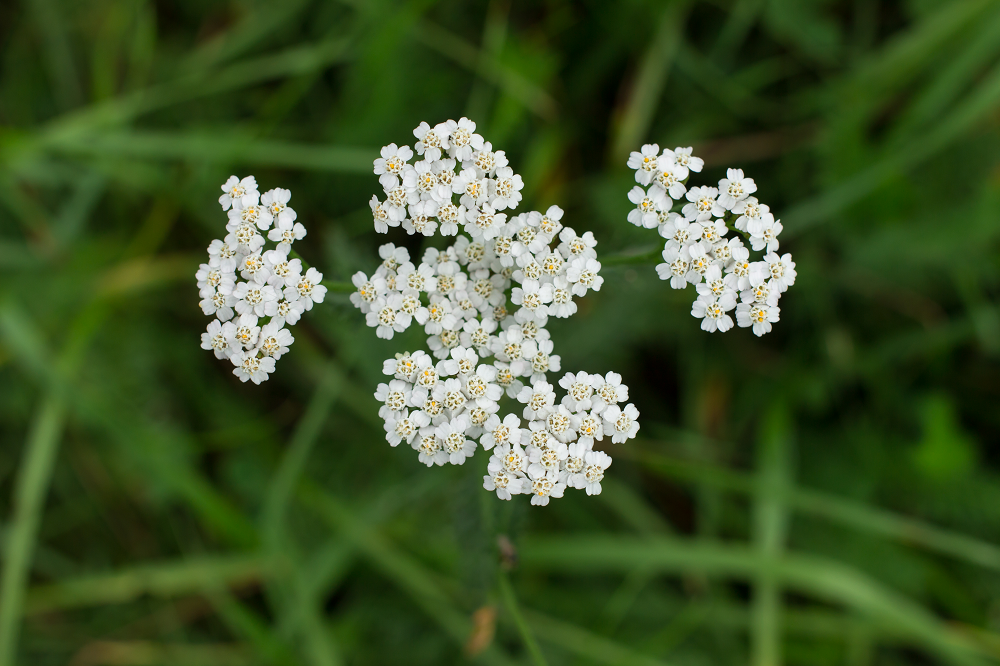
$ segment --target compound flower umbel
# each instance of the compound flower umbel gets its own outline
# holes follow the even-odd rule
[[[457,236],[445,249],[428,248],[419,259],[390,243],[379,248],[381,263],[371,275],[356,273],[351,300],[379,337],[389,339],[414,325],[423,327],[428,349],[398,354],[384,362],[383,372],[391,378],[375,391],[389,444],[409,444],[426,465],[462,464],[480,447],[490,452],[483,486],[505,500],[516,494],[530,494],[532,504],[544,505],[570,487],[597,494],[611,457],[593,449],[595,441],[623,442],[636,436],[638,411],[628,401],[628,391],[617,374],[566,373],[558,383],[567,393],[559,402],[547,377],[563,365],[546,326],[550,317],[565,318],[577,312],[574,300],[603,285],[593,234],[579,235],[564,223],[560,207],[510,215],[521,200],[522,180],[511,168],[504,152],[476,133],[476,124],[465,118],[432,126],[425,122],[414,130],[415,147],[388,145],[373,164],[385,197],[374,196],[370,202],[375,230],[381,234],[399,226],[409,234]],[[516,413],[500,413],[503,406],[520,402]]]
[[[260,195],[254,176],[241,179],[232,175],[222,187],[223,193],[219,200],[229,219],[225,239],[212,241],[208,248],[209,262],[201,265],[196,275],[201,298],[200,306],[205,314],[215,317],[202,337],[202,348],[214,351],[216,357],[229,359],[235,367],[234,374],[242,380],[260,384],[274,371],[276,362],[295,340],[288,329],[298,321],[302,312],[323,301],[327,290],[321,283],[323,276],[314,268],[306,268],[298,258],[289,258],[292,244],[306,235],[306,229],[296,221],[296,213],[288,204],[291,194],[289,190],[277,188]]]
[[[657,229],[666,240],[662,254],[664,263],[655,266],[660,279],[669,281],[672,288],[683,289],[692,283],[698,292],[690,314],[702,320],[702,330],[726,332],[735,324],[730,313],[735,310],[736,326],[752,328],[757,337],[769,332],[781,313],[778,304],[781,295],[795,282],[796,270],[790,254],[778,255],[781,222],[774,219],[769,207],[755,199],[756,184],[739,169],[730,169],[717,186],[687,186],[690,172],[701,172],[703,161],[693,156],[691,147],[660,150],[657,144],[648,144],[630,155],[627,165],[635,171],[636,186],[629,192],[629,200],[637,206],[628,214],[628,221],[638,226]],[[750,262],[750,250],[762,253],[762,260]],[[731,225],[741,237],[727,237]],[[749,250],[744,244],[744,238],[751,245]]]

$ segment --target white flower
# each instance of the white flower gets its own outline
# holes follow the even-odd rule
[[[373,216],[374,226],[376,233],[387,233],[389,227],[397,227],[405,217],[405,208],[394,206],[388,201],[381,201],[374,194],[369,203]]]
[[[728,232],[728,228],[721,219],[706,219],[701,222],[702,232],[701,240],[709,244],[714,244],[720,241],[723,236]]]
[[[591,451],[592,440],[589,444],[582,441],[577,441],[568,445],[567,457],[563,462],[563,468],[566,475],[566,483],[570,487],[578,489],[586,488],[587,480],[585,472],[587,466],[585,458],[587,453]]]
[[[427,319],[425,325],[425,333],[433,335],[439,335],[445,330],[454,330],[460,323],[459,319],[452,311],[452,306],[450,301],[446,300],[435,294],[431,297],[431,301],[427,308]]]
[[[267,380],[268,376],[275,368],[275,359],[270,357],[258,358],[256,350],[246,351],[241,350],[233,353],[229,358],[235,367],[234,373],[242,382],[251,381],[258,385],[263,381]]]
[[[440,232],[442,236],[455,236],[458,232],[458,226],[459,222],[464,223],[466,215],[466,209],[464,205],[455,206],[452,202],[445,202],[439,206],[437,216],[440,223]]]
[[[561,220],[564,215],[564,211],[557,205],[552,205],[546,211],[536,222],[540,232],[546,236],[546,242],[550,242],[562,228]]]
[[[468,375],[474,371],[479,362],[479,355],[475,350],[463,346],[459,346],[450,351],[450,358],[443,361],[438,365],[443,369],[444,374],[451,376],[456,375],[463,376]]]
[[[704,186],[706,187],[694,187],[689,189],[686,194],[686,199],[692,203],[687,204],[682,208],[682,212],[685,217],[692,218],[704,219],[713,215],[719,217],[725,214],[725,209],[718,203],[717,198],[719,193],[717,188]]]
[[[244,255],[256,252],[264,245],[264,237],[258,233],[257,228],[253,225],[241,225],[225,236],[225,243],[231,247],[235,247],[237,252]]]
[[[494,181],[492,197],[490,203],[496,210],[511,209],[515,208],[522,198],[521,191],[524,186],[521,176],[515,174],[510,167],[501,167],[496,170],[496,180]]]
[[[742,169],[728,169],[727,174],[727,178],[719,181],[719,189],[720,193],[718,201],[721,206],[728,210],[732,210],[741,201],[742,201],[755,192],[757,188],[753,180],[745,177]]]
[[[531,374],[531,366],[527,359],[533,357],[537,351],[535,341],[524,339],[521,327],[515,325],[500,333],[493,341],[493,351],[497,360],[509,363],[511,372],[516,376],[526,376]]]
[[[387,297],[381,296],[376,298],[366,316],[368,326],[376,328],[376,335],[380,338],[389,339],[393,337],[394,332],[403,332],[408,328],[412,320],[411,315],[402,311],[403,297],[399,292],[392,292]]]
[[[383,374],[396,377],[394,378],[413,382],[418,371],[422,367],[432,364],[426,353],[419,350],[410,354],[409,352],[398,354],[393,358],[385,360],[383,364]]]
[[[284,321],[277,319],[272,319],[270,322],[262,327],[259,337],[259,343],[257,348],[262,356],[271,357],[276,361],[284,354],[288,352],[288,348],[295,341],[289,330],[284,328]]]
[[[409,206],[409,217],[402,222],[402,227],[411,235],[418,233],[428,237],[433,236],[439,224],[432,218],[438,214],[439,206],[435,201],[420,201]]]
[[[732,262],[730,266],[727,270],[737,278],[736,288],[739,292],[751,287],[751,271],[752,265],[749,261],[749,250],[742,246],[732,250]],[[758,284],[764,280],[756,280]]]
[[[732,307],[726,308],[728,310],[735,306],[735,300],[737,295],[736,288],[736,277],[730,274],[723,277],[721,269],[718,264],[712,264],[706,271],[704,276],[705,281],[696,285],[699,295],[709,299],[721,299],[725,298],[726,303],[732,303]]]
[[[634,186],[628,195],[629,199],[637,208],[629,212],[628,221],[637,226],[648,228],[655,228],[658,224],[657,212],[661,207],[663,200],[663,191],[652,187],[649,193],[638,186]]]
[[[758,303],[772,306],[776,306],[780,297],[778,286],[773,284],[773,281],[758,280],[759,276],[765,275],[766,265],[761,262],[756,262],[751,269],[751,287],[740,293],[741,301],[748,303]],[[758,267],[764,267],[758,272]]]
[[[653,186],[667,193],[672,199],[677,200],[681,199],[686,194],[687,188],[683,181],[687,176],[687,169],[680,167],[675,164],[660,165]]]
[[[638,418],[639,414],[638,410],[630,403],[623,410],[616,405],[608,406],[602,414],[605,421],[604,429],[606,434],[611,434],[613,443],[623,443],[629,439],[634,438],[639,428]]]
[[[379,410],[379,416],[384,420],[389,412],[400,412],[408,406],[418,406],[413,404],[411,399],[413,386],[409,382],[402,380],[392,379],[388,384],[384,383],[379,384],[373,396],[384,404]]]
[[[756,198],[751,196],[739,202],[733,207],[732,212],[739,215],[734,224],[735,228],[744,232],[749,231],[751,226],[756,227],[760,222],[763,216],[769,213],[769,207],[764,204],[760,204]]]
[[[677,146],[673,151],[669,151],[671,153],[674,164],[694,172],[699,172],[703,169],[704,161],[700,158],[693,156],[691,147],[682,148]],[[667,151],[663,152],[666,156]],[[685,171],[685,177],[687,176]]]
[[[631,152],[627,164],[628,167],[636,170],[635,181],[644,186],[648,186],[657,173],[659,148],[658,144],[647,144],[642,146],[640,152]]]
[[[592,258],[580,257],[575,259],[568,265],[566,277],[571,286],[572,293],[576,296],[584,296],[588,289],[599,291],[605,279],[599,275],[602,266],[600,262]]]
[[[600,414],[596,414],[592,410],[578,415],[574,424],[579,437],[579,442],[589,450],[592,447],[595,440],[602,440],[604,435],[603,419]]]
[[[558,405],[546,416],[545,420],[546,426],[552,435],[561,442],[566,442],[570,441],[576,437],[576,431],[572,428],[573,420],[573,416],[566,407],[562,405]]]
[[[691,313],[693,317],[702,319],[701,329],[712,333],[717,330],[724,332],[730,329],[733,325],[732,319],[726,312],[736,307],[736,301],[734,296],[727,293],[718,298],[710,295],[700,295],[693,303]]]
[[[233,353],[239,352],[245,349],[251,349],[256,345],[261,328],[257,325],[258,321],[258,317],[252,314],[248,313],[242,315],[237,320],[226,322],[223,326],[223,332],[228,342]]]
[[[305,227],[300,223],[294,221],[294,215],[281,218],[268,233],[268,239],[290,248],[295,241],[304,238],[307,234]],[[286,208],[286,212],[292,210]]]
[[[558,248],[561,253],[569,260],[574,260],[579,257],[596,258],[597,254],[595,249],[597,242],[592,232],[588,231],[581,235],[577,235],[574,229],[566,227],[558,234],[561,242]]]
[[[421,122],[419,126],[413,130],[413,134],[418,140],[415,146],[417,154],[424,156],[424,159],[432,162],[440,159],[442,154],[442,148],[447,147],[448,136],[443,137],[438,134],[435,128],[431,128],[427,122]]]
[[[422,292],[433,292],[437,290],[437,281],[432,267],[424,263],[420,263],[419,267],[415,267],[411,262],[407,261],[400,266],[397,271],[397,289],[402,289],[407,288]]]
[[[493,206],[489,204],[483,204],[479,210],[471,209],[467,212],[466,217],[467,222],[465,226],[465,231],[481,242],[490,240],[498,234],[498,230],[505,222],[506,218],[505,214],[496,212]]]
[[[410,395],[410,399],[412,406],[421,410],[427,414],[433,421],[443,414],[445,407],[444,403],[445,397],[445,389],[443,384],[439,383],[429,388],[422,386],[418,386],[413,389]]]
[[[795,270],[795,264],[792,260],[791,254],[787,253],[779,257],[776,253],[772,252],[764,256],[771,282],[781,294],[786,291],[788,287],[794,284],[797,274]]]
[[[261,205],[268,210],[275,222],[279,222],[286,221],[290,223],[294,222],[297,216],[294,210],[287,205],[290,199],[291,194],[290,190],[279,188],[275,188],[263,194],[260,199]]]
[[[550,497],[561,498],[565,490],[566,484],[559,480],[559,474],[556,472],[549,472],[531,478],[528,492],[532,494],[531,505],[546,506],[549,502]]]
[[[212,320],[207,327],[207,332],[201,334],[201,347],[206,350],[213,350],[217,359],[227,358],[230,352],[230,346],[223,331],[223,324],[217,320]]]
[[[741,327],[747,327],[752,326],[754,334],[759,337],[771,331],[771,325],[779,320],[780,308],[764,303],[744,303],[739,304],[736,311],[737,317],[737,324]]]
[[[577,306],[572,299],[573,294],[570,284],[566,277],[560,275],[555,277],[551,285],[551,302],[547,307],[546,313],[558,318],[568,318],[577,312]],[[533,311],[534,316],[533,321],[544,323],[543,315],[540,312],[540,308]],[[517,314],[520,314],[520,309]]]
[[[559,385],[568,392],[560,402],[572,412],[589,410],[593,402],[592,398],[594,394],[593,378],[589,373],[583,372],[574,373],[566,373],[559,381]]]
[[[446,421],[437,426],[436,435],[441,440],[443,448],[449,456],[449,462],[454,465],[460,465],[464,463],[466,458],[471,457],[476,449],[476,443],[465,436],[470,424],[469,417],[463,414],[450,421]]]
[[[263,254],[264,265],[270,276],[268,280],[270,284],[279,289],[283,289],[290,280],[296,282],[301,273],[302,268],[301,259],[288,259],[289,246],[279,244],[277,249],[268,251]]]
[[[249,176],[240,180],[237,176],[233,175],[220,187],[224,193],[219,199],[223,211],[228,211],[234,204],[240,207],[246,207],[257,203],[259,195],[256,182],[254,176]]]
[[[230,245],[224,241],[216,239],[212,241],[208,248],[209,258],[209,266],[218,269],[224,274],[234,274],[237,266],[237,252],[236,247]]]
[[[208,264],[201,264],[199,269],[196,273],[197,285],[201,293],[209,295],[217,290],[223,293],[231,293],[235,285],[234,277],[230,274],[223,271],[219,268],[215,268]]]
[[[404,247],[397,247],[391,243],[380,245],[378,252],[382,261],[382,267],[392,271],[396,271],[400,265],[410,260],[408,250]]]
[[[758,225],[751,229],[751,247],[756,251],[764,251],[769,253],[776,252],[779,247],[778,236],[781,232],[784,226],[779,221],[775,221],[772,214],[768,213],[762,217]]]
[[[495,383],[498,371],[493,365],[480,364],[474,372],[464,376],[464,389],[469,396],[478,406],[488,410],[492,409],[503,395],[503,390],[499,384]]]
[[[380,176],[379,181],[387,189],[396,186],[408,162],[413,156],[412,150],[407,146],[398,147],[393,143],[381,148],[381,157],[373,161],[374,173]]]
[[[483,145],[483,138],[475,133],[476,123],[464,117],[457,122],[450,120],[435,127],[435,131],[442,136],[448,136],[449,145],[448,154],[459,162],[464,162],[470,160],[474,151],[479,150]]]
[[[487,469],[488,475],[484,477],[484,489],[491,491],[495,490],[500,499],[510,500],[511,495],[523,493],[526,480],[524,476],[527,465],[527,457],[517,444],[512,446],[504,444],[498,447],[489,460]]]
[[[568,457],[568,447],[566,443],[551,439],[543,446],[530,445],[528,449],[529,462],[528,471],[529,476],[538,476],[550,472],[560,473],[564,462]]]
[[[436,427],[423,427],[410,444],[419,452],[418,460],[430,467],[434,465],[442,466],[449,461],[449,455],[444,449],[443,443],[436,435]]]
[[[430,418],[422,411],[418,410],[410,411],[405,409],[400,412],[390,412],[385,418],[384,428],[386,432],[386,438],[389,444],[394,447],[404,440],[410,444],[420,429],[430,424]]]
[[[305,309],[305,301],[289,301],[282,297],[281,299],[265,303],[265,315],[272,317],[272,321],[280,321],[289,325],[294,325],[297,323]]]
[[[445,408],[456,414],[462,412],[466,406],[468,399],[465,392],[461,380],[454,378],[444,378],[438,373],[443,389],[443,404]]]
[[[531,313],[533,319],[541,319],[549,313],[546,304],[552,301],[554,287],[550,284],[541,284],[536,280],[529,279],[524,281],[520,287],[516,287],[512,290],[511,299],[514,304]]]
[[[601,493],[601,481],[607,468],[612,464],[612,458],[602,451],[587,451],[584,458],[585,468],[583,474],[585,478],[585,483],[584,487],[588,495],[596,495]],[[639,427],[635,424],[636,429]]]
[[[599,375],[592,375],[592,380],[595,392],[592,402],[593,412],[600,414],[609,406],[628,400],[628,387],[622,383],[621,375],[614,372],[608,372],[603,378]]]
[[[256,203],[254,203],[245,207],[235,206],[227,212],[230,221],[227,225],[227,231],[234,231],[241,226],[246,226],[255,227],[263,231],[269,229],[273,221],[270,211]]]
[[[523,417],[528,420],[537,420],[545,418],[554,411],[555,395],[552,385],[544,381],[537,381],[530,387],[525,387],[516,395],[517,400],[525,405],[523,412]]]
[[[244,257],[238,266],[241,277],[246,280],[252,281],[260,285],[267,283],[271,273],[263,256],[257,251]]]
[[[461,335],[462,346],[470,347],[476,350],[480,357],[485,358],[492,355],[492,346],[496,338],[491,334],[497,329],[497,323],[491,319],[485,319],[481,321],[477,320],[467,321],[463,326],[463,331]]]
[[[289,283],[284,291],[284,295],[287,300],[302,300],[306,311],[311,310],[313,303],[322,303],[328,289],[321,284],[324,275],[311,266],[304,276],[299,276]]]
[[[665,263],[656,265],[655,269],[661,280],[670,280],[670,286],[675,289],[684,289],[689,283],[697,284],[701,277],[692,267],[692,259],[690,255],[690,246],[677,247],[672,245],[668,242],[662,254]]]
[[[234,315],[233,307],[237,304],[237,298],[233,295],[214,290],[206,291],[203,290],[202,295],[205,297],[198,303],[204,314],[210,316],[216,316],[220,321],[224,322],[230,320]]]
[[[357,290],[350,295],[351,302],[365,314],[371,309],[371,304],[380,296],[384,296],[387,291],[387,287],[385,279],[379,275],[375,275],[370,279],[362,272],[359,271],[352,276],[352,282]]]
[[[495,446],[516,444],[520,442],[521,437],[520,420],[515,414],[507,414],[502,421],[495,413],[486,422],[483,426],[484,433],[480,442],[485,450],[490,450]]]

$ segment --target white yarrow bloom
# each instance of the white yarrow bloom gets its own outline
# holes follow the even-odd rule
[[[257,203],[259,196],[257,185],[254,177],[250,176],[240,179],[233,174],[221,187],[223,194],[219,199],[223,211],[228,211],[233,205],[243,208]]]
[[[635,179],[640,185],[648,186],[655,176],[658,169],[658,164],[659,146],[656,144],[647,144],[642,146],[640,151],[631,153],[627,163],[628,168],[636,170]]]
[[[611,434],[613,443],[623,443],[629,439],[634,438],[639,428],[638,418],[639,414],[638,410],[630,403],[623,409],[616,405],[612,405],[606,408],[602,415],[605,421],[604,430],[605,434]]]
[[[383,234],[400,225],[407,234],[456,236],[451,246],[427,248],[418,264],[404,248],[389,244],[379,247],[381,263],[373,273],[355,273],[350,302],[362,312],[379,337],[389,339],[416,321],[427,336],[425,349],[386,360],[382,371],[391,378],[375,391],[389,443],[408,442],[425,465],[462,464],[479,447],[492,451],[483,487],[503,499],[529,492],[536,506],[561,496],[568,483],[596,494],[609,460],[586,461],[593,443],[609,431],[599,411],[628,398],[620,376],[594,377],[586,373],[569,373],[568,395],[560,404],[548,378],[561,370],[562,360],[546,327],[549,317],[570,317],[577,311],[574,297],[602,287],[595,235],[564,226],[561,207],[508,215],[504,211],[520,205],[524,183],[509,164],[506,154],[478,135],[471,119],[432,124],[423,122],[414,130],[415,147],[388,145],[372,164],[385,194],[371,198],[375,230]],[[640,187],[636,197],[638,223],[655,227],[668,217],[671,199],[685,194],[686,167],[677,165],[673,151],[665,161],[656,146],[646,146],[636,159]],[[732,248],[717,250],[713,244],[727,229],[717,226],[691,263],[698,282],[712,261],[728,262]],[[293,285],[286,277],[282,303],[299,304],[305,297],[298,285],[310,280],[314,289],[322,279],[303,264]],[[294,269],[285,254],[263,255],[269,285]],[[499,408],[503,394],[524,402],[522,413],[527,422]],[[268,197],[263,206],[278,227],[283,215]],[[223,329],[227,354],[233,349]],[[206,333],[205,344],[211,347],[214,338]],[[241,212],[238,224],[249,224]]]
[[[655,145],[648,145],[630,155],[627,165],[637,170],[636,181],[649,188],[633,187],[627,195],[636,208],[628,213],[628,221],[634,225],[655,228],[666,241],[662,254],[664,262],[654,266],[658,276],[675,289],[683,289],[689,284],[696,285],[697,295],[692,305],[691,315],[701,320],[701,329],[711,332],[729,330],[735,324],[728,313],[736,307],[736,323],[741,327],[751,327],[758,336],[768,332],[778,319],[778,297],[794,284],[797,274],[790,254],[778,255],[781,222],[775,219],[769,208],[754,196],[758,185],[740,169],[729,169],[717,187],[687,184],[688,176],[703,169],[703,161],[693,155],[691,147],[667,149],[657,156]],[[680,214],[671,211],[674,201],[682,197],[686,200]],[[750,251],[764,253],[763,261],[752,261]],[[735,228],[738,237],[726,237]],[[736,296],[743,300],[737,309]]]

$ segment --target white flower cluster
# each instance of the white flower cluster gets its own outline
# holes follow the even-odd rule
[[[409,233],[457,235],[460,223],[468,236],[460,235],[445,249],[428,248],[415,266],[406,249],[389,244],[380,247],[382,262],[373,275],[354,274],[351,299],[380,337],[390,339],[416,322],[428,337],[428,351],[400,354],[384,363],[384,372],[393,378],[376,392],[388,442],[394,447],[405,441],[426,465],[461,464],[480,446],[492,452],[483,486],[505,500],[516,494],[532,494],[532,504],[545,505],[569,486],[596,494],[611,457],[592,446],[606,436],[617,444],[634,437],[638,429],[638,410],[627,402],[628,392],[619,375],[566,374],[559,383],[568,393],[560,402],[546,376],[562,367],[546,327],[549,317],[567,318],[578,310],[574,299],[603,285],[592,233],[579,234],[562,224],[563,211],[556,207],[509,217],[502,211],[516,207],[524,183],[507,165],[506,157],[475,132],[475,124],[466,118],[431,127],[424,122],[414,131],[416,153],[424,158],[410,165],[414,152],[408,147],[386,146],[373,165],[388,198],[370,202],[377,232],[400,225]],[[520,400],[524,422],[515,414],[499,415],[502,400]]]
[[[235,367],[234,374],[244,382],[248,380],[260,385],[274,369],[276,361],[286,352],[294,339],[286,326],[294,326],[303,312],[324,301],[327,288],[321,284],[323,277],[315,268],[305,268],[300,258],[290,258],[292,244],[306,236],[306,230],[296,219],[296,213],[288,204],[291,194],[289,190],[277,188],[260,195],[253,175],[242,179],[233,176],[221,187],[224,193],[218,200],[228,214],[227,234],[223,240],[215,240],[208,246],[209,262],[201,265],[196,275],[202,299],[199,304],[205,314],[215,317],[202,336],[202,348],[213,351],[218,359],[228,358]],[[269,250],[263,232],[274,247]]]
[[[790,254],[778,255],[781,226],[767,207],[751,195],[757,190],[755,183],[739,169],[729,169],[726,178],[719,181],[718,187],[687,187],[689,172],[700,172],[704,161],[692,155],[691,147],[660,150],[657,144],[647,144],[638,152],[631,152],[627,165],[636,171],[635,178],[638,183],[627,195],[636,206],[627,219],[638,227],[657,228],[666,241],[662,255],[665,263],[655,266],[659,277],[678,289],[694,284],[698,294],[692,308],[692,316],[702,319],[701,329],[712,332],[729,330],[734,324],[729,312],[736,309],[736,325],[751,328],[758,337],[770,332],[773,324],[779,320],[779,298],[796,279],[795,265]],[[750,262],[750,252],[740,237],[727,237],[731,226],[748,241],[752,250],[764,253],[761,261]]]

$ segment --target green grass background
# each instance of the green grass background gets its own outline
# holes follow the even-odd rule
[[[8,0],[0,12],[0,665],[143,666],[460,664],[851,666],[912,664],[988,664],[1000,661],[1000,342],[1000,2],[985,0],[438,1]],[[385,357],[422,344],[416,332],[378,341],[344,294],[333,294],[295,328],[296,343],[265,386],[243,385],[198,342],[204,326],[193,275],[211,239],[223,235],[218,186],[231,174],[255,174],[263,190],[285,186],[310,235],[299,251],[333,281],[375,268],[378,243],[417,244],[397,230],[387,239],[373,233],[367,201],[379,188],[370,164],[382,144],[412,142],[413,126],[471,116],[526,181],[524,211],[559,203],[577,231],[593,230],[606,263],[604,289],[583,299],[578,315],[550,326],[565,369],[621,372],[642,415],[639,439],[610,448],[615,460],[599,498],[576,491],[542,509],[482,491],[483,453],[462,467],[424,468],[411,450],[387,446],[372,396]],[[691,291],[675,292],[657,279],[648,255],[662,240],[627,223],[628,152],[647,142],[695,146],[709,180],[742,166],[785,225],[781,248],[794,253],[799,274],[774,333],[759,340],[745,330],[707,335],[689,315]]]

